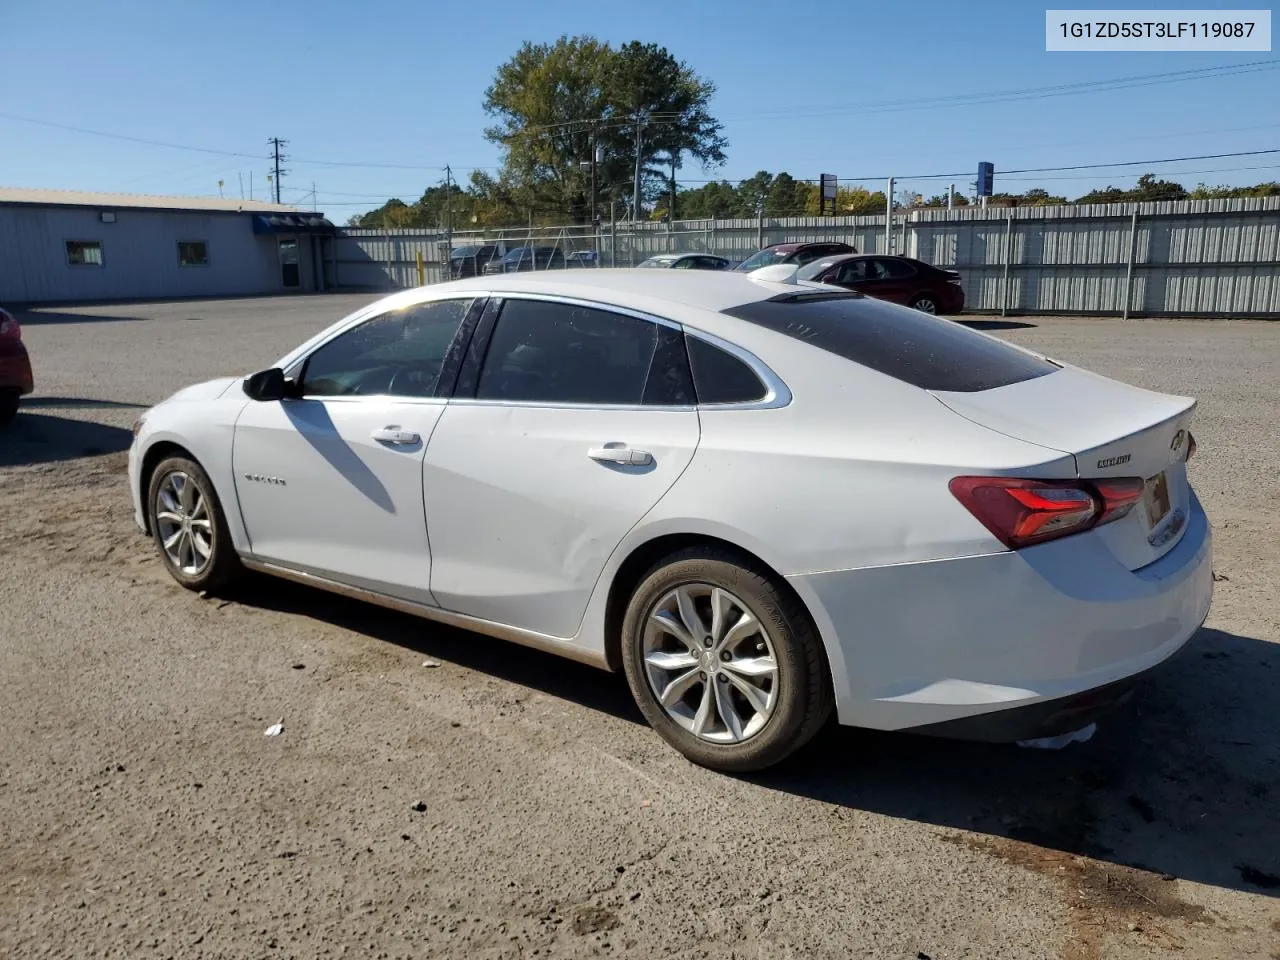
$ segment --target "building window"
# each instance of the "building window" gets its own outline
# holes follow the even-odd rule
[[[100,241],[66,241],[66,252],[69,265],[76,266],[95,266],[100,267],[104,265],[102,246]]]
[[[178,241],[178,250],[179,264],[184,267],[193,266],[207,266],[209,262],[207,243],[203,241]]]

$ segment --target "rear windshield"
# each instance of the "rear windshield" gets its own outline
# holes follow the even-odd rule
[[[940,391],[977,392],[1021,382],[1054,372],[1059,366],[954,323],[918,311],[856,295],[820,293],[788,294],[727,309],[724,313],[774,330],[923,389]]]

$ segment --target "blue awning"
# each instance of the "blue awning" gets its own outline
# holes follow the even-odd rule
[[[321,214],[317,213],[263,213],[252,215],[252,226],[254,234],[313,234],[328,235],[334,233],[336,227]]]

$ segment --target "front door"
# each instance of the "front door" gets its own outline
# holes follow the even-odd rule
[[[299,287],[301,282],[298,242],[296,239],[281,239],[278,244],[283,286],[287,289],[295,289]]]
[[[321,345],[297,366],[298,398],[247,404],[236,425],[232,454],[236,491],[254,557],[418,602],[429,603],[431,565],[422,487],[422,464],[428,441],[445,407],[445,398],[436,396],[441,367],[470,304],[470,300],[447,300],[413,306],[377,316]]]
[[[428,446],[423,475],[433,559],[431,590],[441,606],[479,618],[562,638],[575,636],[598,578],[615,547],[670,488],[691,460],[700,434],[681,331],[640,318],[550,299],[508,299],[502,307],[470,397],[456,397],[445,411]]]

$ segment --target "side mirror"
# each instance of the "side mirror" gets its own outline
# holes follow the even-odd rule
[[[244,381],[243,388],[246,395],[257,401],[273,401],[283,399],[286,395],[286,389],[284,373],[280,368],[271,368],[252,375]]]

